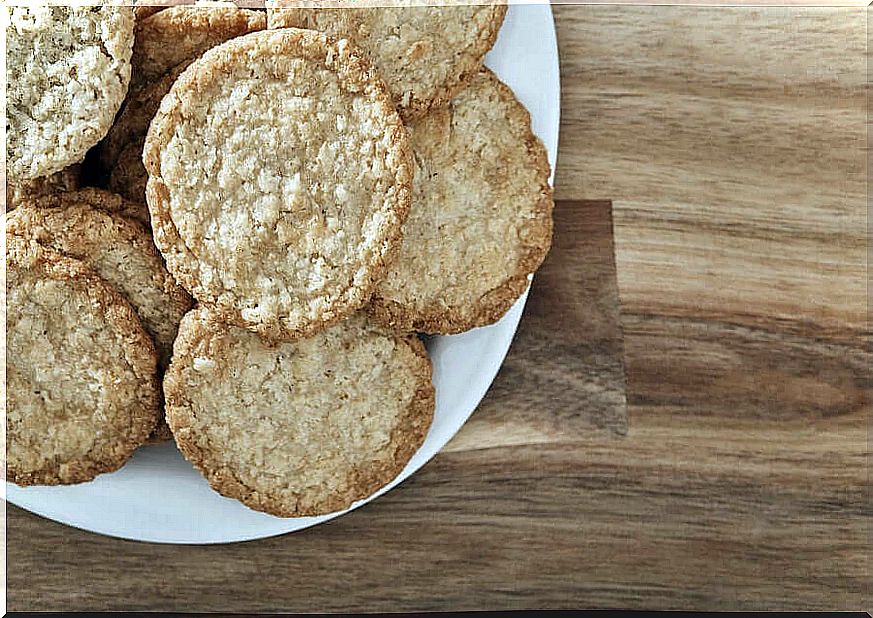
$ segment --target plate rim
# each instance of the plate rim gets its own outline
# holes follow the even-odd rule
[[[437,456],[468,421],[484,399],[503,365],[516,336],[530,290],[530,285],[504,318],[511,317],[514,321],[509,336],[501,343],[496,356],[499,360],[486,380],[479,382],[485,384],[470,411],[465,415],[460,415],[458,424],[427,458],[413,469],[409,469],[409,465],[393,480],[369,496],[356,502],[347,509],[313,518],[317,520],[297,527],[290,523],[301,518],[276,518],[289,523],[289,529],[233,535],[223,539],[200,540],[160,538],[128,535],[122,532],[97,530],[69,515],[61,517],[48,514],[46,509],[32,508],[9,498],[6,491],[10,484],[7,480],[1,492],[5,507],[7,502],[21,509],[55,523],[97,535],[139,543],[169,545],[218,545],[242,543],[300,532],[331,521],[363,507],[400,486],[434,460]],[[520,4],[547,7],[549,16],[548,25],[549,51],[554,60],[554,98],[547,109],[555,115],[552,138],[545,145],[550,161],[550,182],[553,188],[557,164],[558,150],[560,138],[561,102],[560,58],[558,51],[556,28],[552,7],[547,1],[535,0]],[[12,485],[17,490],[22,488]]]

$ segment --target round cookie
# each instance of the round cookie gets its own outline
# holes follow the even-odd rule
[[[265,12],[239,8],[230,2],[212,2],[194,6],[173,6],[151,15],[137,24],[132,62],[133,70],[131,90],[136,90],[160,78],[179,64],[190,62],[211,48],[230,39],[252,32],[266,29]]]
[[[435,110],[409,127],[417,166],[412,211],[404,227],[404,238],[399,255],[375,293],[370,310],[382,322],[395,328],[437,334],[453,334],[496,322],[528,287],[529,276],[540,266],[551,245],[553,200],[549,180],[549,166],[545,149],[531,131],[529,115],[510,90],[489,71],[484,69],[447,107]]]
[[[6,32],[7,134],[7,178],[14,184],[52,174],[83,160],[87,151],[105,136],[126,94],[130,77],[130,61],[133,42],[134,19],[132,7],[120,6],[34,6],[11,8]]]
[[[32,239],[68,257],[81,260],[129,300],[140,318],[145,329],[154,339],[161,368],[169,363],[179,322],[191,306],[191,299],[166,270],[147,230],[135,222],[91,206],[86,201],[78,202],[76,192],[62,197],[54,207],[42,208],[40,198],[25,202],[7,216],[7,233]]]
[[[411,195],[412,161],[407,132],[379,78],[353,47],[310,30],[284,29],[249,34],[212,49],[188,68],[174,84],[151,125],[143,154],[149,177],[147,195],[156,241],[172,274],[199,301],[227,321],[278,340],[310,335],[351,314],[366,303],[398,246]]]
[[[468,4],[425,6],[354,8],[288,8],[302,5],[298,0],[267,0],[268,28],[300,27],[318,30],[338,38],[347,38],[362,49],[367,57],[384,79],[402,116],[407,120],[420,116],[432,107],[443,105],[459,92],[480,69],[485,55],[493,46],[508,8],[502,3]]]
[[[24,200],[51,194],[73,191],[79,189],[81,166],[77,164],[49,176],[37,178],[33,180],[25,181],[19,184],[11,184],[7,179],[6,188],[6,199],[5,208],[7,212],[15,208],[17,204]]]
[[[352,317],[311,338],[270,346],[251,331],[218,323],[204,309],[194,310],[183,319],[172,364],[164,379],[168,420],[179,448],[220,494],[238,499],[251,508],[284,517],[313,516],[345,509],[393,480],[423,443],[433,417],[435,402],[430,363],[422,343],[413,335],[403,336],[382,330],[362,315]]]
[[[7,480],[19,485],[80,483],[119,468],[147,437],[156,424],[159,391],[154,347],[128,302],[81,262],[68,258],[20,238],[7,236],[7,391],[6,430]]]
[[[13,235],[35,240],[44,246],[65,256],[82,261],[130,302],[154,343],[157,352],[159,369],[163,370],[169,363],[179,323],[192,304],[190,296],[176,283],[166,270],[147,229],[125,217],[89,205],[89,200],[78,200],[79,194],[73,193],[55,199],[52,207],[41,207],[45,200],[36,199],[26,202],[7,217],[7,233]],[[171,439],[171,435],[161,412],[158,424],[149,441],[163,441]]]

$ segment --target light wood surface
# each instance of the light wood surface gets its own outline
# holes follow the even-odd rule
[[[228,547],[167,547],[117,541],[61,527],[10,507],[8,516],[9,605],[11,609],[118,609],[216,611],[388,611],[605,607],[700,609],[869,609],[871,505],[866,491],[871,378],[866,290],[865,15],[861,9],[833,9],[562,6],[555,9],[562,63],[563,121],[557,180],[556,248],[537,280],[517,340],[487,400],[446,450],[402,487],[350,516],[300,534]],[[617,323],[616,282],[620,297],[629,417],[623,415],[621,333]],[[609,207],[582,199],[613,199],[614,262]]]
[[[662,439],[662,451],[635,448],[640,460],[659,465],[661,473],[649,478],[656,494],[675,482],[677,495],[645,506],[658,531],[646,530],[646,540],[627,583],[657,585],[651,592],[622,597],[633,604],[694,608],[871,608],[871,507],[866,498],[870,389],[865,132],[866,16],[862,9],[626,7],[561,7],[557,16],[565,91],[558,195],[565,199],[606,197],[614,200],[616,259],[624,327],[631,428],[628,445]]]

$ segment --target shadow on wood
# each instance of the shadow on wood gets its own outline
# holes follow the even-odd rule
[[[590,202],[558,202],[555,213],[555,233],[552,250],[534,280],[526,311],[508,356],[486,399],[462,431],[447,448],[452,450],[550,442],[569,442],[592,433],[619,436],[627,434],[627,413],[622,339],[612,233],[611,207],[608,201]]]

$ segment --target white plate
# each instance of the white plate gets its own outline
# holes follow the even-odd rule
[[[235,500],[227,499],[212,491],[204,479],[185,461],[172,443],[141,448],[120,471],[99,476],[95,481],[74,486],[21,488],[7,482],[6,491],[8,501],[41,516],[75,527],[115,537],[152,542],[190,544],[235,542],[267,537],[300,530],[334,518],[344,513],[315,517],[282,519],[250,510]],[[434,380],[437,392],[437,407],[434,421],[425,442],[398,478],[368,499],[354,504],[355,509],[398,485],[431,459],[459,430],[485,395],[506,355],[521,316],[526,298],[525,294],[498,324],[453,337],[434,337],[427,343],[434,365]],[[546,4],[511,5],[496,44],[486,62],[530,110],[535,133],[544,141],[554,170],[558,141],[560,98],[557,46],[551,8]]]

